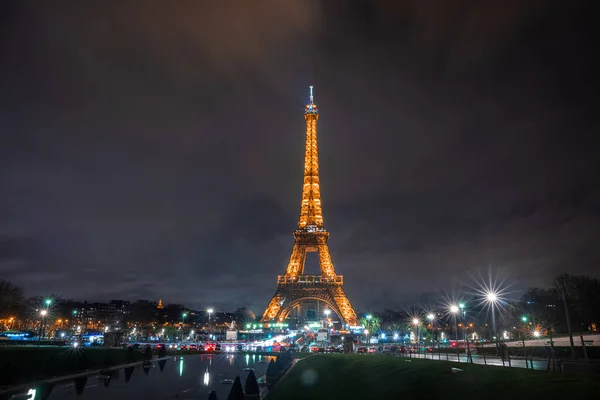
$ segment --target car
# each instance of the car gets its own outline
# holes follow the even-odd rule
[[[364,347],[359,347],[357,350],[357,351],[359,354],[363,354],[367,353],[367,349]]]
[[[376,353],[377,351],[378,350],[374,347],[372,347],[368,349],[368,353]]]
[[[184,344],[183,343],[180,347],[180,350],[188,350],[188,346]]]
[[[195,344],[190,344],[189,349],[189,350],[193,350],[196,351],[197,349],[197,345]]]

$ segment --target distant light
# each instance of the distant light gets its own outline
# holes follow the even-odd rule
[[[368,335],[369,334],[369,330],[367,329],[365,329],[364,332],[365,335]]]
[[[385,333],[383,333],[380,335],[381,339],[384,339],[385,341],[386,337]]]
[[[523,322],[527,322],[528,319],[527,316],[522,316],[521,319]]]
[[[451,305],[450,310],[451,313],[458,313],[459,311],[459,307],[456,305]]]
[[[540,331],[536,330],[533,332],[534,337],[540,337],[541,335]]]
[[[393,335],[394,339],[398,339],[399,336],[398,333],[396,333]]]
[[[64,338],[65,337],[65,333],[63,332],[61,332],[60,335],[61,338]]]
[[[372,315],[368,314],[370,315],[366,315],[366,318],[370,320],[371,318],[372,320]]]
[[[73,347],[76,347],[74,348],[78,347],[78,342],[74,342],[73,345]]]
[[[210,314],[214,312],[214,309],[210,308],[206,311]]]
[[[419,323],[419,319],[415,318],[412,320],[412,321],[414,325],[418,325]]]
[[[49,306],[51,305],[52,301],[51,299],[46,299],[45,302],[46,305]]]
[[[435,316],[433,315],[435,314],[431,314],[431,313],[427,315],[427,317],[429,320],[433,320]]]
[[[487,293],[486,296],[487,301],[492,302],[490,303],[494,303],[496,302],[498,298],[496,293],[491,291]]]
[[[327,308],[324,312],[326,316],[327,315],[328,316],[329,315],[331,311],[328,309]]]
[[[40,312],[41,316],[46,316],[48,312],[47,310],[41,310]]]

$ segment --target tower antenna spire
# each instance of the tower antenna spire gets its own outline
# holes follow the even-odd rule
[[[314,103],[313,98],[313,86],[308,87],[310,88],[310,103],[312,104]]]

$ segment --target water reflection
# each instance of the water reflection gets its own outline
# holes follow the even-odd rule
[[[267,366],[264,362],[271,358],[258,355],[253,356],[244,354],[222,354],[213,356],[204,355],[184,357],[178,356],[156,362],[160,368],[161,373],[151,370],[155,367],[154,363],[145,363],[114,370],[107,370],[74,379],[67,382],[63,381],[55,385],[36,386],[35,400],[56,400],[67,399],[76,400],[76,393],[78,398],[96,400],[107,398],[111,400],[116,400],[136,398],[170,398],[176,394],[180,396],[194,396],[193,391],[205,400],[213,389],[218,398],[226,398],[230,391],[232,382],[239,374],[243,382],[249,372],[241,372],[245,368],[253,368],[258,377],[265,373]],[[147,377],[154,373],[149,380],[139,378],[130,385],[132,375],[136,369],[142,369]],[[122,373],[126,382],[119,382]]]
[[[87,376],[83,376],[85,377],[80,377],[75,379],[74,381],[75,385],[75,390],[77,395],[82,395],[83,392],[85,388],[85,386],[87,382]]]
[[[208,368],[207,366],[205,373],[204,372],[203,382],[205,386],[207,386],[209,385],[209,381],[210,377]]]
[[[30,398],[30,399],[41,400],[45,400],[49,398],[53,388],[54,388],[54,384],[48,383],[47,383],[39,385],[36,389],[32,389],[35,393]]]
[[[132,366],[130,367],[124,368],[125,380],[127,382],[129,382],[133,373],[134,369],[134,367]]]

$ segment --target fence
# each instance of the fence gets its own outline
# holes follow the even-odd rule
[[[582,336],[575,350],[576,359],[570,358],[570,347],[556,347],[551,344],[545,347],[509,347],[502,343],[497,343],[495,347],[481,346],[453,347],[446,344],[437,344],[433,346],[420,346],[406,347],[404,351],[396,353],[399,357],[414,358],[476,364],[550,371],[580,373],[600,373],[600,347],[591,347]]]

